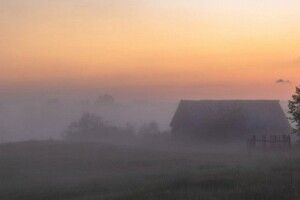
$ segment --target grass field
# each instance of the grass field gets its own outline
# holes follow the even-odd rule
[[[234,151],[224,151],[208,152],[201,149],[185,150],[175,148],[163,149],[147,148],[128,146],[102,144],[82,143],[77,144],[49,141],[42,142],[26,142],[0,145],[0,200],[7,200],[74,200],[114,199],[143,200],[158,200],[162,199],[179,200],[252,200],[256,199],[263,200],[281,200],[300,199],[300,155],[294,151],[290,153],[256,154],[250,155],[246,153]]]

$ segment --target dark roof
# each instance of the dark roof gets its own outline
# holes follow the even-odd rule
[[[266,132],[276,134],[288,134],[290,131],[290,125],[280,105],[280,102],[276,100],[201,100],[197,101],[193,100],[182,100],[179,105],[177,110],[172,120],[171,125],[172,129],[183,128],[192,128],[204,130],[207,129],[221,130],[225,128],[232,130],[255,131]]]

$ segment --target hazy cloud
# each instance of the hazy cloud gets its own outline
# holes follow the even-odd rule
[[[275,83],[280,84],[288,84],[292,82],[289,80],[279,79],[275,81],[277,82]]]

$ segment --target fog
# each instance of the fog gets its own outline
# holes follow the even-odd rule
[[[169,125],[178,104],[179,100],[150,100],[138,98],[119,98],[111,95],[114,101],[110,102],[103,102],[100,98],[108,94],[85,94],[72,93],[62,94],[38,94],[7,95],[2,97],[2,101],[0,101],[0,143],[19,141],[30,140],[62,139],[63,133],[72,121],[78,120],[84,113],[92,113],[102,117],[105,122],[121,127],[131,126],[138,130],[145,123],[153,122],[157,123],[161,131],[167,131],[171,128]],[[287,102],[283,101],[282,106],[285,112],[287,112]]]
[[[123,127],[129,124],[138,130],[143,124],[155,121],[159,126],[160,130],[164,131],[169,129],[169,124],[178,104],[178,101],[156,101],[138,100],[113,97],[113,102],[102,102],[100,97],[106,94],[67,94],[58,94],[44,95],[40,94],[16,95],[12,95],[2,96],[2,101],[0,101],[0,135],[1,142],[8,142],[30,140],[61,139],[64,131],[72,121],[78,120],[83,113],[92,113],[102,117],[105,122],[118,126]]]
[[[300,176],[296,173],[299,167],[299,147],[282,146],[278,148],[249,148],[246,140],[230,143],[215,143],[197,140],[180,140],[170,135],[170,123],[179,103],[179,99],[161,101],[131,97],[125,98],[114,94],[104,93],[65,93],[54,93],[50,94],[32,94],[2,95],[0,107],[0,131],[1,135],[0,156],[0,199],[17,200],[47,199],[52,200],[63,199],[90,200],[103,199],[111,200],[120,199],[146,199],[150,200],[163,199],[246,199],[289,200],[298,199]],[[282,106],[286,112],[286,102],[282,102]]]

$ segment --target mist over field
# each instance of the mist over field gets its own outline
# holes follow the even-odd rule
[[[113,96],[113,102],[107,103],[99,101],[100,97],[107,94],[71,94],[65,95],[59,94],[55,95],[43,95],[39,94],[18,96],[9,95],[3,96],[0,102],[0,134],[1,142],[8,142],[30,140],[62,139],[64,131],[66,130],[70,123],[80,118],[82,114],[90,112],[103,118],[103,120],[114,125],[122,127],[129,125],[133,126],[136,130],[146,123],[155,122],[158,124],[161,131],[166,131],[170,130],[170,123],[180,100],[149,100],[140,98],[136,100],[123,98],[119,99]],[[287,112],[287,101],[281,101],[282,108]]]
[[[62,139],[63,133],[67,128],[71,122],[79,119],[81,115],[88,112],[99,115],[105,121],[114,125],[124,127],[129,124],[138,130],[143,124],[155,121],[161,130],[165,131],[170,129],[169,125],[172,117],[176,109],[178,102],[174,101],[156,101],[138,100],[118,99],[115,96],[113,102],[107,103],[99,101],[99,97],[106,94],[77,95],[27,95],[15,97],[3,96],[0,105],[0,134],[1,142],[6,142],[30,140],[53,139]]]
[[[292,148],[284,145],[278,147],[250,149],[246,140],[226,140],[226,136],[222,136],[225,130],[219,130],[218,143],[195,138],[191,140],[177,139],[173,135],[170,124],[179,106],[179,101],[161,101],[123,98],[105,93],[97,94],[74,94],[3,96],[0,108],[1,139],[0,150],[0,200],[94,200],[98,199],[111,200],[159,200],[177,199],[182,200],[196,200],[201,199],[210,200],[241,200],[295,200],[299,198],[300,184],[299,146],[294,139]],[[287,114],[287,101],[282,101],[279,110],[283,109]],[[252,101],[256,102],[270,102],[268,101]],[[216,126],[221,125],[216,121]],[[189,135],[188,131],[183,134]]]
[[[300,88],[299,84],[300,64],[300,0],[110,0],[0,0],[0,200],[300,200]]]

